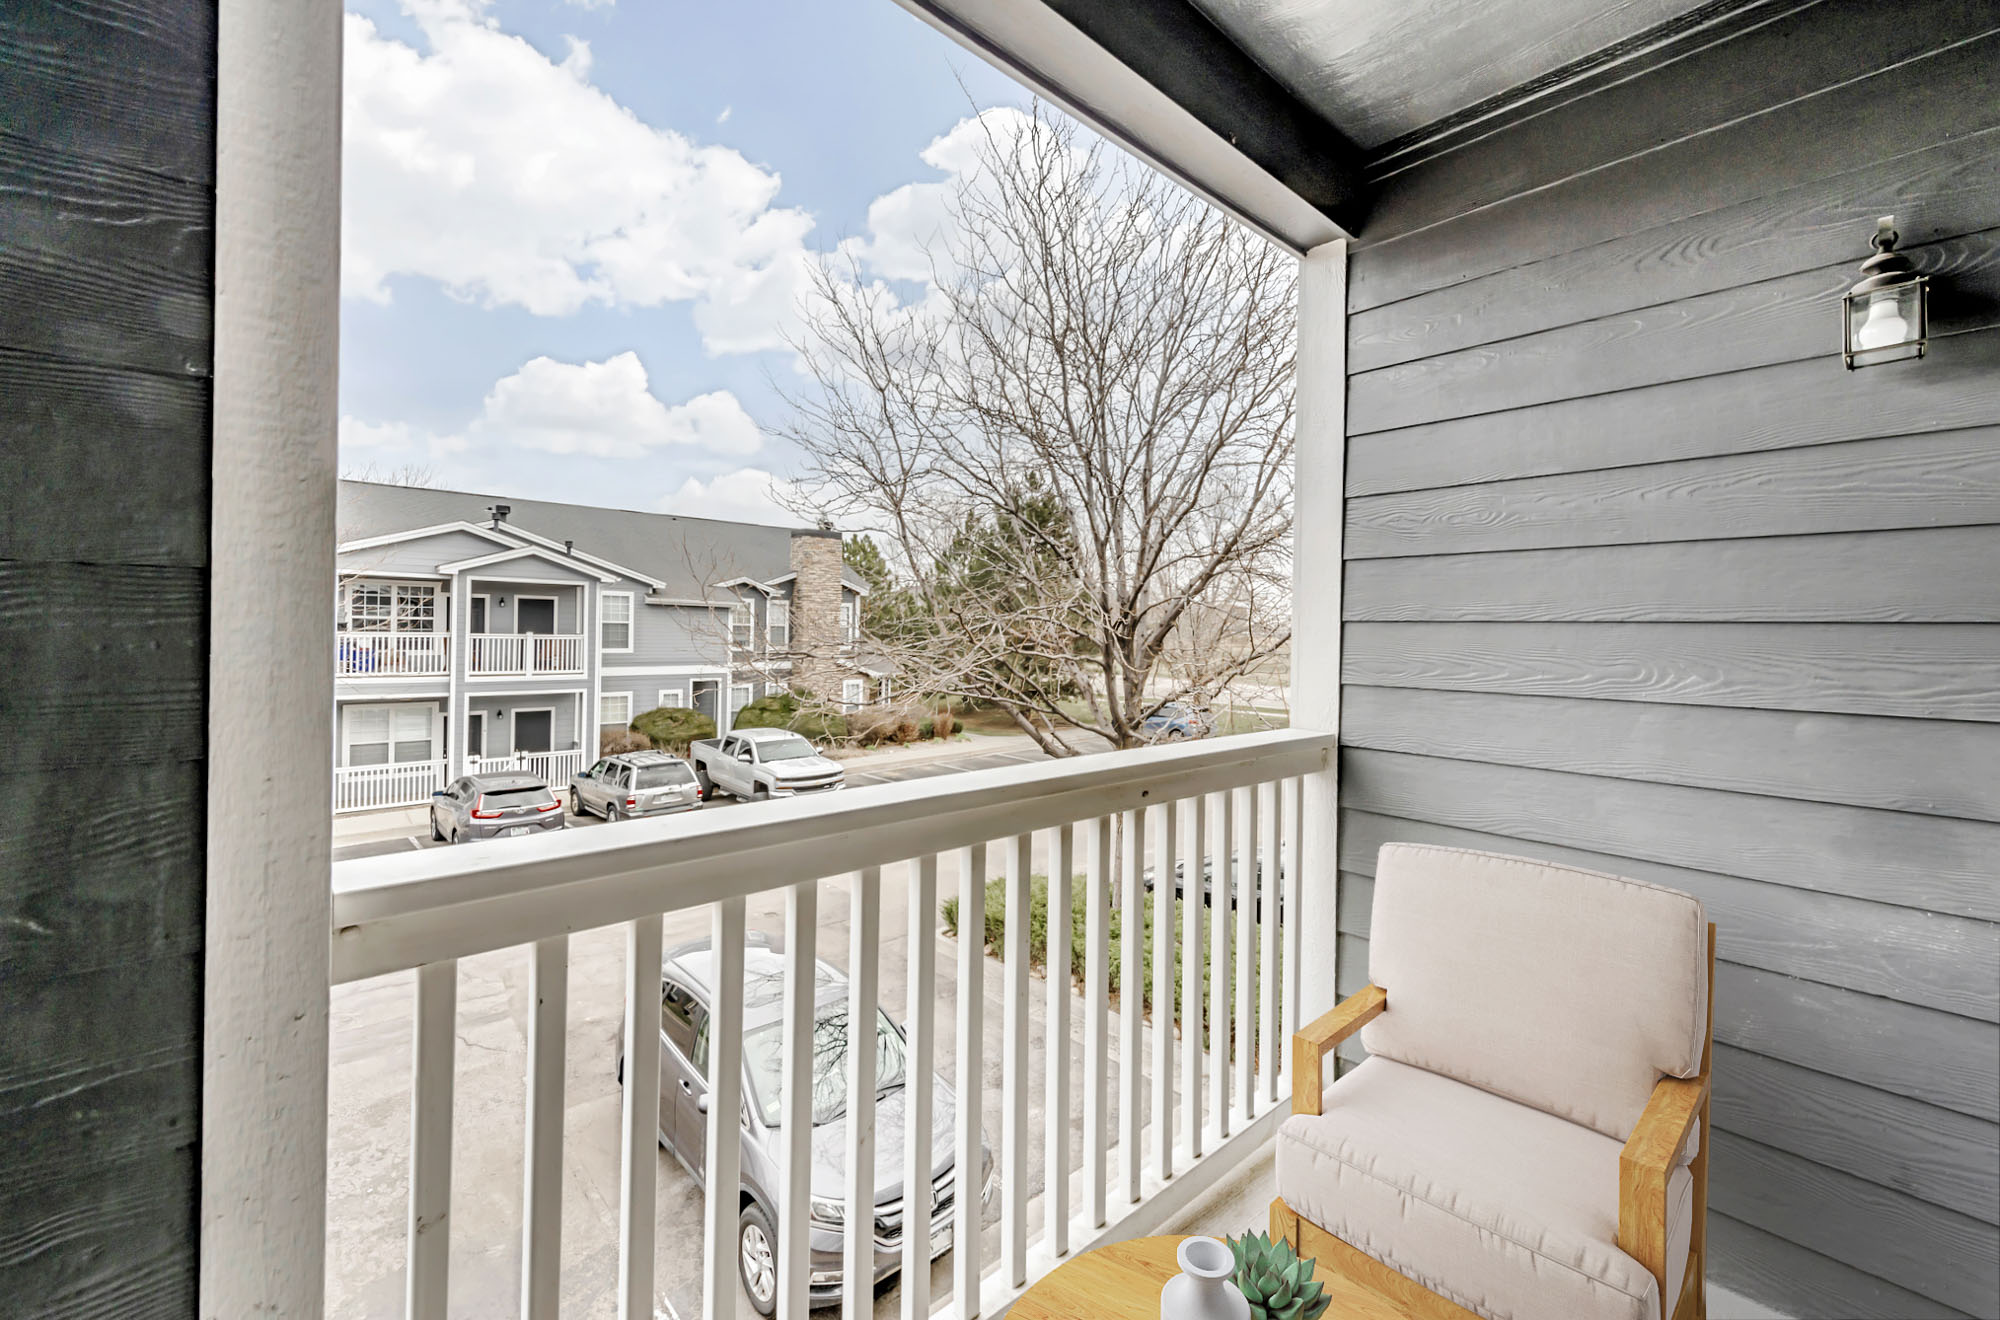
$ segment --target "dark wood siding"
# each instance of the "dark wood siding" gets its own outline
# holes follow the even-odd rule
[[[1380,844],[1402,838],[1546,857],[1675,886],[1702,897],[1720,928],[1711,1278],[1797,1316],[1993,1316],[2000,1307],[2000,385],[2000,16],[1990,3],[1822,1],[1393,175],[1351,256],[1341,814],[1342,990],[1365,982],[1371,878]],[[1895,213],[1911,257],[1935,276],[1932,356],[1924,362],[1846,373],[1838,360],[1838,308],[1878,214]]]
[[[0,485],[0,799],[9,804],[0,842],[0,1143],[10,1162],[0,1189],[0,1309],[11,1315],[185,1316],[195,1311],[201,1070],[204,786],[216,17],[213,0],[172,0],[147,6],[32,0],[0,5],[0,437],[8,479]]]

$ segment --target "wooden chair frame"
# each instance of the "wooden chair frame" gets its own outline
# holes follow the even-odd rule
[[[1706,1320],[1705,1241],[1709,1162],[1714,1133],[1710,1123],[1715,927],[1710,923],[1707,938],[1708,1012],[1699,1074],[1691,1079],[1662,1078],[1621,1152],[1617,1245],[1654,1275],[1662,1302],[1662,1320]],[[1270,1234],[1287,1241],[1303,1256],[1332,1260],[1343,1273],[1363,1280],[1399,1300],[1416,1320],[1479,1320],[1471,1312],[1435,1294],[1307,1220],[1278,1198],[1270,1206]],[[1293,1038],[1293,1114],[1320,1115],[1323,1103],[1323,1063],[1327,1054],[1389,1008],[1388,991],[1371,984],[1300,1030]],[[1692,1165],[1694,1213],[1686,1271],[1677,1290],[1667,1288],[1668,1232],[1667,1186],[1678,1154],[1698,1118],[1702,1133],[1701,1147]]]

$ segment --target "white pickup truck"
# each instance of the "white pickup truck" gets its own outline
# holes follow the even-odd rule
[[[721,790],[744,800],[794,796],[844,788],[844,770],[840,764],[821,755],[807,739],[791,731],[774,728],[754,728],[737,731],[720,738],[694,741],[690,756],[705,794]]]

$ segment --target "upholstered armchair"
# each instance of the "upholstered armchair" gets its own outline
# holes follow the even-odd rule
[[[1499,1320],[1700,1320],[1706,1316],[1703,1268],[1714,932],[1692,896],[1618,877],[1500,855],[1392,842],[1380,851],[1370,932],[1370,985],[1293,1037],[1294,1111],[1278,1132],[1272,1230],[1308,1257],[1335,1257],[1346,1271],[1402,1293],[1413,1316]],[[1358,1031],[1370,1057],[1325,1086],[1323,1056]]]

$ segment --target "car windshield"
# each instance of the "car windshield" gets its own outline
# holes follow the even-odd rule
[[[845,1007],[836,1007],[818,1017],[815,1027],[813,1075],[813,1123],[818,1126],[843,1115],[847,1104],[847,1037],[848,1015]],[[782,1022],[772,1022],[747,1034],[743,1047],[754,1101],[766,1126],[776,1126],[782,1122],[781,1089],[783,1047]],[[877,1011],[877,1088],[880,1093],[903,1085],[907,1050],[904,1039],[885,1013]]]
[[[482,793],[480,804],[483,808],[498,809],[545,805],[553,800],[550,790],[544,786],[506,790],[489,790]]]
[[[760,759],[765,763],[811,757],[818,753],[804,737],[794,736],[788,738],[759,742],[757,746]]]
[[[692,772],[683,764],[676,763],[671,765],[660,765],[641,767],[636,772],[635,787],[646,789],[683,785],[693,780]]]

